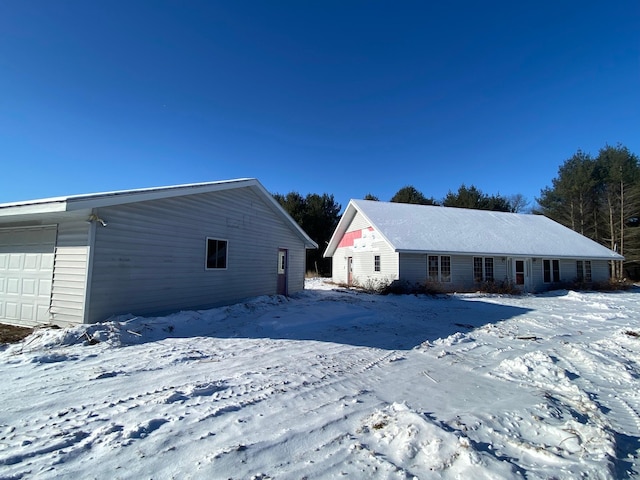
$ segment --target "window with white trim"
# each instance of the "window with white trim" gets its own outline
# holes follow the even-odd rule
[[[474,267],[474,282],[480,283],[484,281],[491,282],[494,280],[494,257],[473,257]]]
[[[206,269],[227,269],[227,262],[228,242],[224,240],[212,238],[207,238],[206,245]]]
[[[381,270],[380,256],[379,255],[375,255],[374,258],[374,271],[376,272],[380,272]]]
[[[543,259],[543,283],[556,283],[560,281],[559,260]]]
[[[449,256],[427,255],[427,277],[429,281],[440,282],[451,282],[451,257]]]

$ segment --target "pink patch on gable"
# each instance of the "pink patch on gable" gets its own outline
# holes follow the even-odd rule
[[[358,230],[354,231],[345,233],[340,242],[337,248],[346,247],[350,247],[354,245],[355,238],[356,239],[362,238],[362,234],[363,230]],[[368,227],[367,230],[371,231],[375,230],[371,227]]]

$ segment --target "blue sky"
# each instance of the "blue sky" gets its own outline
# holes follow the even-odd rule
[[[462,184],[475,185],[487,194],[522,194],[532,201],[556,174],[559,166],[579,149],[595,155],[600,147],[621,143],[640,155],[640,4],[636,0],[503,2],[353,1],[146,1],[5,0],[0,3],[0,202],[256,176],[270,192],[331,193],[341,205],[370,193],[386,201],[402,186],[411,185],[437,200]]]

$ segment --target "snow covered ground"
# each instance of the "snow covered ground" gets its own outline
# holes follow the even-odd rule
[[[157,318],[118,318],[106,323],[63,330],[39,330],[21,343],[0,348],[0,478],[147,479],[231,478],[236,479],[395,478],[528,478],[640,478],[640,292],[608,293],[552,292],[544,295],[513,297],[479,295],[427,296],[378,296],[334,289],[320,280],[310,280],[306,291],[289,298],[261,297],[239,305]]]

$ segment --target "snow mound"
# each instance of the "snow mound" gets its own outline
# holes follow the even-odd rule
[[[405,478],[472,478],[476,479],[489,478],[496,479],[513,477],[514,472],[510,466],[485,455],[474,448],[474,442],[459,431],[454,431],[422,414],[410,409],[405,403],[394,403],[384,408],[376,411],[364,420],[362,426],[357,433],[358,442],[353,445],[352,449],[361,455],[377,461],[376,470],[390,469],[403,474]]]

